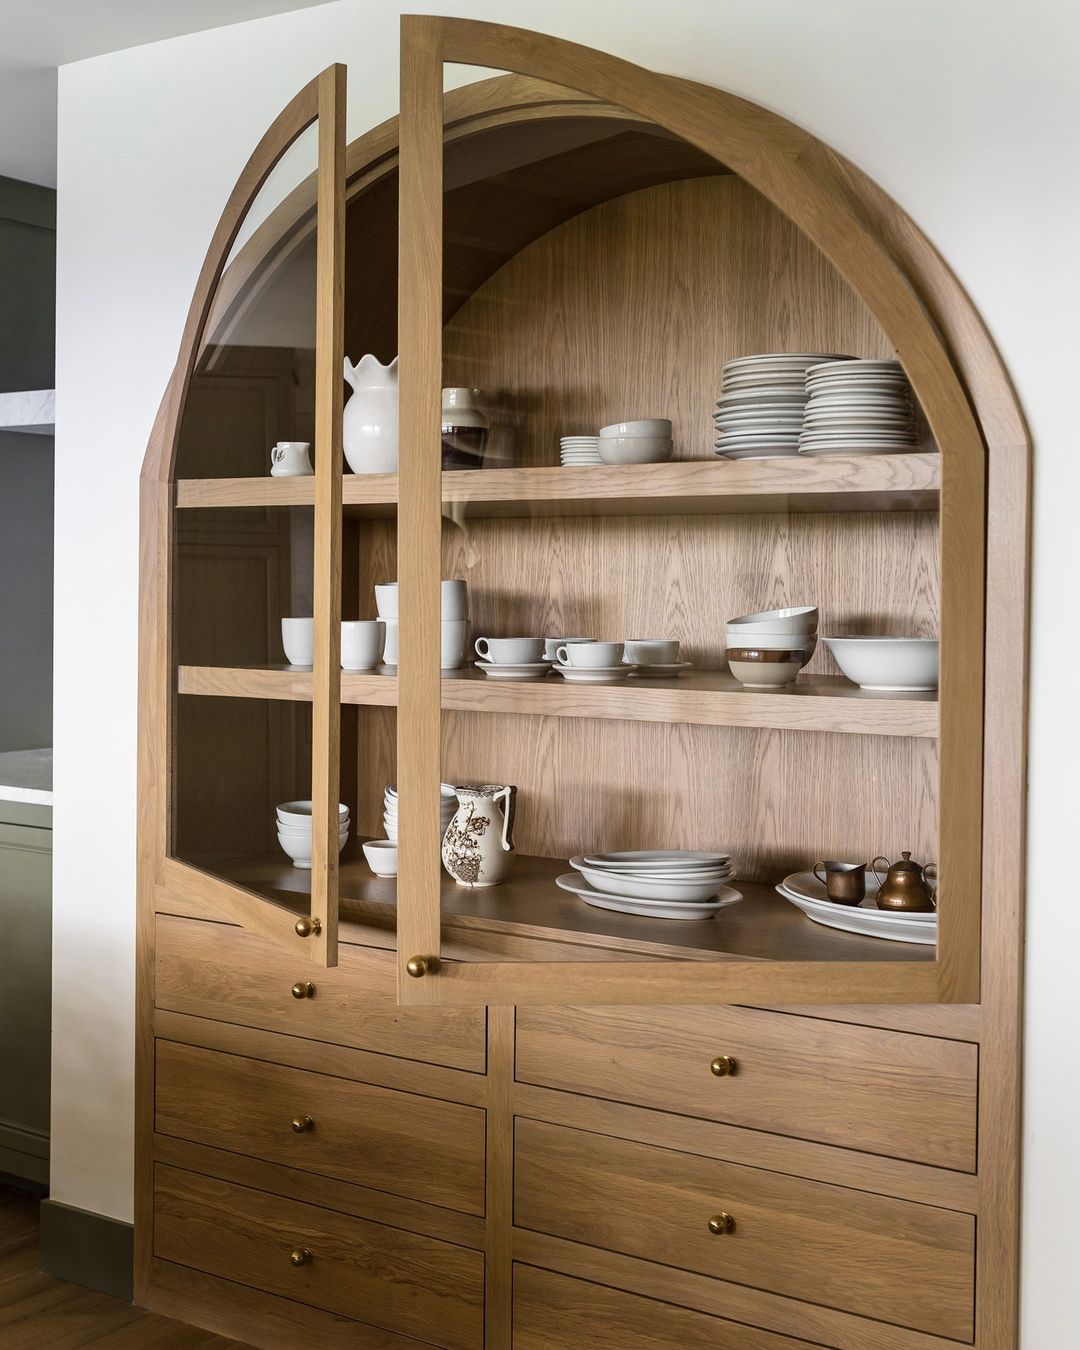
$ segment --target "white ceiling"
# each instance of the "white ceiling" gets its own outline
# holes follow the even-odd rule
[[[56,69],[60,65],[112,51],[328,2],[324,0],[0,0],[0,175],[54,186],[56,173]]]

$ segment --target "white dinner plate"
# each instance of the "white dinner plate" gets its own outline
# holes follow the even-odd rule
[[[691,668],[693,663],[688,661],[670,663],[652,663],[637,665],[632,673],[636,677],[672,677],[680,675],[683,671]]]
[[[780,388],[774,391],[766,389],[724,393],[715,402],[717,409],[740,409],[751,410],[761,406],[775,405],[789,407],[794,407],[806,402],[807,398],[805,388]]]
[[[572,872],[556,877],[556,885],[574,894],[593,907],[642,917],[698,921],[712,918],[719,910],[735,903],[743,898],[741,893],[729,887],[722,887],[713,900],[689,903],[665,903],[618,896],[595,890],[576,873]]]
[[[585,879],[593,889],[625,899],[645,900],[660,903],[704,903],[714,898],[727,877],[731,875],[730,868],[722,874],[714,872],[702,872],[699,877],[687,879],[672,879],[665,875],[654,874],[650,875],[619,873],[604,868],[589,868],[581,858],[571,858],[570,863]]]
[[[648,882],[667,881],[700,884],[707,881],[713,881],[719,884],[733,876],[735,870],[732,862],[707,866],[681,866],[674,864],[659,867],[641,868],[626,866],[621,868],[591,864],[584,855],[578,855],[569,859],[570,864],[575,870],[583,872],[590,871],[601,873],[612,879],[629,879]]]
[[[509,664],[499,664],[477,661],[473,664],[482,670],[486,677],[513,680],[533,679],[544,676],[551,669],[552,663],[545,661],[517,665]]]
[[[723,851],[677,850],[638,850],[603,852],[593,855],[584,855],[582,860],[587,866],[629,871],[680,870],[723,867],[731,864],[732,855]]]
[[[797,457],[799,452],[795,450],[773,450],[730,452],[715,450],[717,456],[731,461],[752,460],[768,460]]]
[[[813,448],[800,448],[799,453],[800,457],[833,457],[900,454],[919,453],[922,448],[914,445],[907,446],[883,445],[875,442],[875,444],[849,445]]]

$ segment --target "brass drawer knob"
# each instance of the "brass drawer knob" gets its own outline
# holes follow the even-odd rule
[[[713,1075],[718,1077],[722,1077],[734,1075],[737,1070],[737,1062],[731,1055],[721,1055],[714,1059],[710,1065],[710,1070]]]
[[[301,1267],[311,1262],[313,1258],[312,1252],[306,1248],[294,1248],[290,1254],[290,1262],[295,1267]]]
[[[424,957],[416,956],[409,959],[406,966],[407,972],[412,978],[420,978],[426,975],[430,968],[428,959]]]
[[[296,1116],[292,1121],[292,1130],[297,1133],[311,1132],[314,1128],[314,1123],[313,1118],[309,1115]]]
[[[731,1232],[734,1228],[734,1220],[732,1216],[724,1211],[711,1217],[708,1221],[708,1228],[711,1234],[716,1235],[723,1235]]]
[[[314,984],[309,981],[298,981],[292,987],[292,996],[299,1000],[307,998],[313,998],[316,992]]]
[[[313,917],[302,917],[295,922],[295,932],[302,938],[307,938],[313,935],[318,935],[321,931],[322,926],[320,919]]]

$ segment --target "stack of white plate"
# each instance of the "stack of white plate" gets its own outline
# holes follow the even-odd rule
[[[398,796],[396,786],[386,786],[384,794],[384,809],[383,822],[387,839],[394,843],[398,842]],[[455,786],[443,782],[440,786],[440,835],[444,835],[456,812],[458,804]]]
[[[775,889],[784,898],[796,906],[811,920],[824,926],[866,936],[922,945],[934,945],[937,939],[937,913],[879,910],[876,906],[877,883],[868,875],[866,885],[866,897],[860,905],[848,906],[828,900],[825,887],[810,871],[788,875]]]
[[[594,907],[653,918],[700,920],[712,917],[720,909],[741,899],[741,893],[724,884],[734,873],[730,854],[679,850],[643,850],[579,856],[569,859],[573,872],[557,877],[556,884]]]
[[[716,454],[728,459],[760,459],[795,456],[798,452],[806,399],[805,376],[808,369],[822,363],[844,359],[825,353],[769,353],[733,359],[723,364],[722,392],[713,417],[717,436],[714,446]]]
[[[798,451],[806,455],[863,455],[912,452],[920,449],[910,386],[898,361],[861,359],[811,365],[806,374],[807,400]]]
[[[591,436],[568,436],[560,438],[560,448],[561,462],[563,466],[597,465],[601,463],[598,447],[599,437],[594,435]]]

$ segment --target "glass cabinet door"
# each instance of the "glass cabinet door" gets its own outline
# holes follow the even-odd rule
[[[977,974],[979,804],[947,793],[958,772],[981,772],[969,735],[982,683],[959,676],[964,656],[981,670],[981,582],[947,565],[970,536],[967,507],[946,515],[948,421],[921,356],[899,355],[890,315],[759,189],[707,144],[644,112],[659,79],[617,64],[627,101],[547,83],[520,117],[468,125],[443,110],[469,73],[443,59],[547,75],[530,61],[532,36],[453,20],[405,19],[400,124],[400,460],[397,545],[399,628],[397,760],[399,998],[403,1003],[906,1002],[970,997]],[[558,43],[584,74],[593,53]]]

